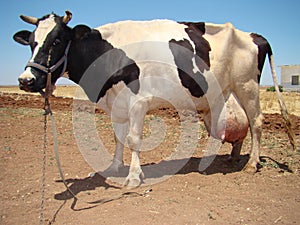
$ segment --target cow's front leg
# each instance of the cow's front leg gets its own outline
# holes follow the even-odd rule
[[[124,183],[124,186],[135,187],[139,186],[141,184],[141,180],[144,176],[143,172],[141,168],[140,163],[139,152],[142,141],[142,137],[143,127],[145,115],[147,111],[147,107],[146,103],[140,102],[138,102],[134,104],[134,105],[131,109],[129,115],[130,115],[129,122],[129,133],[127,137],[127,141],[128,145],[132,152],[131,164],[130,165],[129,173]]]
[[[128,122],[124,123],[113,123],[115,140],[116,144],[115,152],[114,157],[112,163],[108,169],[109,171],[113,173],[118,174],[121,169],[124,168],[123,156],[125,140],[128,133]]]
[[[124,183],[124,186],[133,187],[138,187],[141,183],[141,177],[142,179],[144,178],[144,174],[142,170],[140,165],[139,152],[133,150],[132,153],[132,157],[130,166],[129,173]]]

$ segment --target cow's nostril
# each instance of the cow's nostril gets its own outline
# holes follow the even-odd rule
[[[27,86],[32,85],[34,82],[34,78],[20,78],[18,79],[20,84]]]

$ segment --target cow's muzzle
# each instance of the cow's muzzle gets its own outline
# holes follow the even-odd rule
[[[28,77],[24,78],[18,78],[19,84],[19,88],[22,90],[29,92],[31,92],[33,87],[34,87],[35,83],[35,78],[31,78]]]

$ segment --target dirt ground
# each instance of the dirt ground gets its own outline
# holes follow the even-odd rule
[[[74,137],[72,114],[73,99],[67,98],[51,98],[51,103],[56,121],[61,162],[65,177],[71,190],[79,197],[76,203],[61,182],[54,155],[50,121],[48,121],[48,141],[46,153],[45,196],[43,215],[43,224],[180,224],[300,224],[300,151],[292,152],[283,122],[279,114],[264,114],[261,154],[261,167],[255,175],[245,173],[241,170],[249,158],[250,142],[249,134],[245,140],[239,164],[231,165],[226,161],[230,153],[230,145],[224,144],[211,165],[202,173],[197,172],[208,138],[200,118],[201,133],[196,151],[183,167],[173,176],[150,186],[145,184],[133,190],[127,190],[118,183],[110,181],[99,175],[89,176],[89,172],[94,172],[81,153]],[[44,115],[42,97],[30,95],[7,94],[1,93],[0,98],[0,169],[1,173],[0,182],[0,224],[39,224],[41,199]],[[142,165],[169,165],[167,159],[177,144],[180,131],[177,113],[171,109],[160,109],[147,115],[144,132],[146,136],[151,126],[146,124],[157,117],[167,126],[165,138],[161,144],[152,151],[140,153]],[[95,121],[99,135],[112,155],[114,148],[114,139],[109,117],[100,110],[96,110]],[[293,129],[296,135],[297,143],[300,147],[300,117],[292,114]],[[99,205],[91,205],[86,202],[110,199],[115,199]],[[124,161],[127,166],[131,158],[129,149],[125,149]]]

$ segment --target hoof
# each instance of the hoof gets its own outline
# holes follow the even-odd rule
[[[102,174],[100,175],[107,177],[111,177],[120,176],[124,169],[125,168],[123,162],[117,161],[118,160],[113,160],[112,164],[104,171],[99,173]]]
[[[138,187],[141,185],[141,181],[140,177],[144,178],[144,175],[142,171],[140,174],[129,174],[125,180],[125,183],[124,181],[123,186],[125,186],[129,188],[133,188]]]
[[[126,179],[123,185],[124,187],[133,188],[139,187],[141,184],[141,180],[138,178],[126,178]]]
[[[117,173],[124,168],[124,163],[125,162],[121,161],[115,159],[111,162],[113,163],[108,167],[107,171],[108,171],[112,172]]]
[[[226,161],[228,164],[233,165],[234,165],[234,166],[239,164],[240,160],[240,158],[236,158],[231,156],[229,156]]]
[[[233,168],[231,169],[235,168],[239,168],[242,169],[241,164],[239,160],[227,159],[224,164],[226,164],[224,165],[228,167],[226,168]]]
[[[257,163],[250,163],[248,162],[244,168],[243,171],[248,173],[251,174],[255,174],[257,171]]]

